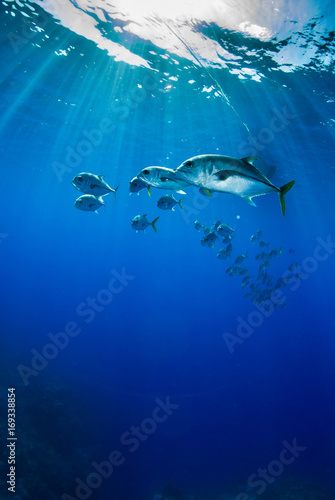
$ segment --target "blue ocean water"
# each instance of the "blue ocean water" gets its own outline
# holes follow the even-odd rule
[[[333,279],[335,267],[334,200],[334,42],[335,20],[331,2],[277,0],[273,2],[229,1],[162,3],[44,0],[33,2],[5,0],[1,6],[1,191],[0,206],[1,304],[1,498],[23,499],[176,500],[334,499],[334,374],[334,300]],[[129,181],[149,165],[174,169],[187,159],[200,154],[259,157],[258,165],[277,187],[295,179],[293,189],[286,195],[286,214],[283,218],[276,193],[255,198],[256,208],[234,195],[213,193],[212,199],[191,186],[175,211],[160,211],[156,201],[168,191],[154,189],[129,195]],[[118,194],[105,196],[106,206],[93,213],[77,210],[73,204],[80,194],[70,181],[82,171],[101,175]],[[217,219],[235,228],[232,257],[218,260],[222,239],[211,248],[200,245],[203,231],[194,229],[195,219],[210,229]],[[15,388],[16,428],[14,491],[10,482],[7,413],[7,388]],[[245,264],[258,293],[241,286],[243,277],[225,272],[239,254],[249,252]],[[259,281],[257,253],[281,250],[266,269],[269,285]],[[135,232],[130,223],[134,216],[146,214],[150,222],[159,216],[156,231]],[[249,241],[259,229],[268,248]]]

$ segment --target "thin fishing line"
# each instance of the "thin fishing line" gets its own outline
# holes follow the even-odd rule
[[[238,118],[246,130],[248,134],[252,140],[259,153],[261,153],[260,149],[257,143],[252,135],[250,130],[248,126],[242,119],[239,114],[229,100],[227,95],[222,88],[220,84],[216,79],[210,72],[208,69],[201,61],[180,35],[173,30],[168,23],[166,23],[161,17],[160,20],[183,44],[189,52],[195,59],[204,70],[207,74],[214,82],[218,88],[221,96],[229,107],[231,108],[234,113]]]

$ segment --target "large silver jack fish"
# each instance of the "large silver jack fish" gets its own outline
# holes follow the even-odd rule
[[[282,212],[285,217],[285,195],[294,185],[295,181],[289,182],[280,188],[276,187],[271,181],[254,166],[253,162],[257,160],[257,157],[252,156],[239,159],[227,156],[219,155],[200,155],[189,159],[182,163],[175,171],[177,177],[185,182],[198,186],[210,194],[210,191],[215,191],[233,194],[242,197],[252,206],[256,206],[252,199],[253,197],[275,192],[279,194]]]

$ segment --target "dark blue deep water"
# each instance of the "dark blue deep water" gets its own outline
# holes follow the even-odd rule
[[[335,390],[334,289],[335,255],[334,193],[335,107],[335,17],[331,1],[263,1],[155,2],[67,0],[3,1],[1,5],[0,141],[1,157],[0,238],[1,280],[1,351],[0,498],[19,500],[277,500],[333,500],[335,496]],[[181,209],[160,211],[157,200],[170,191],[155,189],[129,195],[129,181],[148,165],[174,169],[191,156],[216,153],[235,157],[258,156],[258,166],[279,187],[294,179],[296,184],[286,196],[286,217],[282,215],[277,193],[255,198],[256,209],[237,196],[213,193],[213,198],[200,194],[196,187],[186,188]],[[73,203],[81,194],[70,181],[82,171],[101,175],[118,194],[105,196],[106,206],[96,213],[77,210]],[[222,238],[212,248],[201,245],[204,230],[195,231],[195,220],[210,229],[217,219],[235,229],[232,254],[225,261],[217,258]],[[146,213],[150,223],[158,216],[157,231],[136,232],[131,226],[131,218]],[[15,388],[15,441],[8,440],[8,388]],[[244,263],[251,281],[243,288],[239,271],[225,272],[238,256],[249,251]],[[279,255],[256,260],[256,254],[273,250]],[[249,238],[261,229],[263,235],[253,244]],[[259,276],[259,263],[269,264]]]

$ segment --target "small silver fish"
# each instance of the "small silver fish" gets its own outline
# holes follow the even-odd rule
[[[119,186],[113,189],[103,180],[104,175],[96,175],[91,173],[83,172],[74,177],[72,181],[73,186],[80,191],[87,194],[96,196],[98,197],[103,196],[112,192],[116,195],[116,192]]]
[[[270,258],[277,257],[279,254],[282,255],[282,245],[279,249],[275,248],[270,251],[269,256]]]
[[[205,226],[201,224],[199,220],[196,220],[194,223],[194,228],[198,231]]]
[[[260,260],[265,259],[269,257],[269,253],[268,255],[266,252],[262,252],[258,254],[257,254],[255,258],[256,260]]]
[[[155,225],[159,217],[155,218],[152,222],[149,222],[147,218],[147,214],[143,214],[145,215],[138,215],[133,218],[131,222],[131,227],[137,231],[145,231],[146,227],[152,226],[153,230],[157,233],[157,229],[156,229]]]
[[[201,240],[201,244],[204,246],[210,247],[214,248],[214,243],[219,239],[216,233],[214,232],[210,232],[204,236]]]
[[[243,289],[244,288],[249,285],[251,278],[250,276],[245,276],[247,277],[243,278],[241,285]]]
[[[245,255],[243,254],[239,255],[235,260],[235,264],[240,264],[247,258],[249,258],[248,254],[248,250]]]
[[[222,250],[221,248],[217,254],[217,258],[221,260],[224,260],[228,258],[229,256],[230,258],[230,253],[225,250],[227,249],[222,248]]]
[[[178,204],[180,207],[182,211],[183,209],[181,203],[184,198],[183,196],[179,201],[175,199],[173,195],[171,193],[170,195],[166,195],[160,198],[157,203],[157,207],[163,210],[170,210],[174,211],[174,207]]]
[[[217,228],[217,232],[220,236],[224,236],[229,235],[235,232],[235,230],[228,225],[230,224],[220,224]]]
[[[104,201],[101,197],[97,197],[93,195],[89,195],[88,194],[80,196],[75,202],[74,205],[77,209],[85,211],[92,211],[96,213],[98,213],[97,211],[100,207],[105,205]]]

